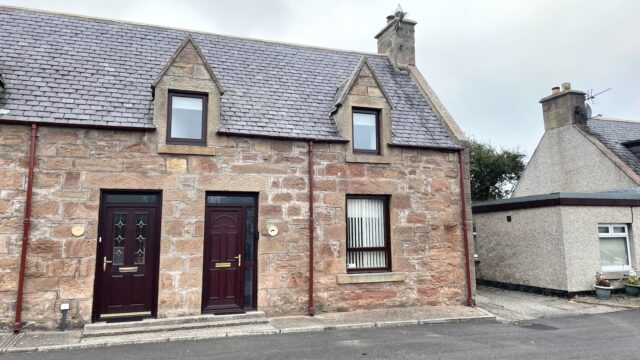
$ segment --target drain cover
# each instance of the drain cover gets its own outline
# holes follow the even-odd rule
[[[557,330],[558,328],[551,326],[542,324],[532,323],[527,323],[523,324],[517,324],[516,326],[523,328],[534,330]]]

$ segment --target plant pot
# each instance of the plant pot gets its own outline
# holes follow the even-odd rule
[[[611,290],[614,288],[610,287],[606,287],[595,285],[594,284],[596,295],[596,297],[599,299],[608,299],[610,296]]]
[[[638,296],[640,293],[640,285],[637,285],[625,284],[625,290],[628,295],[633,296]]]

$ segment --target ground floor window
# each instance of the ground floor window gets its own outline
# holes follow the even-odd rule
[[[390,246],[388,225],[388,196],[361,196],[349,195],[347,199],[347,272],[390,270]]]
[[[628,226],[625,224],[599,224],[598,227],[601,261],[602,271],[623,271],[631,268]]]

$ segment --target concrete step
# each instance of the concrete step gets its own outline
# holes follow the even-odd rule
[[[246,325],[263,324],[268,323],[263,311],[253,311],[242,314],[220,315],[207,315],[187,316],[171,318],[155,319],[151,318],[140,321],[122,322],[113,323],[99,322],[85,325],[82,338],[147,333],[195,329]]]

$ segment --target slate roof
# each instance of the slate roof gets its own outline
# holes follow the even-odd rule
[[[635,153],[639,153],[638,148],[638,141],[640,141],[640,122],[599,117],[587,120],[587,130],[593,135],[626,164],[637,174],[640,175],[640,158]]]
[[[57,123],[154,129],[151,84],[190,32],[182,30],[12,8],[0,7],[0,70],[4,75],[6,89],[0,96],[0,108],[6,109],[0,120]],[[396,69],[385,56],[316,48],[192,32],[193,36],[226,92],[221,98],[221,132],[253,135],[306,138],[330,141],[343,139],[330,115],[338,86],[350,76],[362,57],[366,58],[394,105],[392,113],[393,143],[400,145],[453,148],[457,146],[429,105],[407,71]]]

